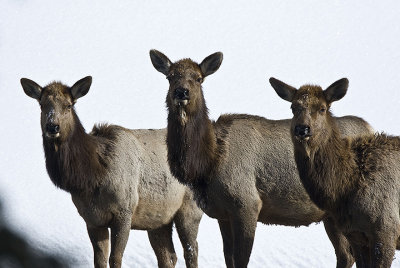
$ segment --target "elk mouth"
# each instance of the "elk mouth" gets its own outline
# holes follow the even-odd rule
[[[45,136],[50,139],[55,139],[59,137],[60,135],[59,131],[58,133],[53,133],[45,132]]]
[[[189,100],[187,99],[181,99],[175,98],[174,101],[174,105],[180,107],[185,107],[189,102]]]
[[[306,136],[295,136],[297,135],[294,136],[297,141],[301,142],[305,142],[309,141],[309,140],[311,136],[312,135]]]

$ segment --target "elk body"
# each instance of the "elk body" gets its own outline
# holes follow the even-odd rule
[[[311,199],[322,209],[328,212],[334,219],[336,224],[349,240],[355,252],[357,267],[390,267],[395,253],[395,249],[399,245],[400,225],[399,207],[400,187],[400,138],[388,136],[383,134],[369,134],[355,138],[341,138],[337,124],[338,120],[332,116],[329,109],[332,102],[339,100],[345,95],[348,87],[348,80],[344,78],[334,83],[324,91],[318,86],[305,85],[297,89],[286,84],[276,79],[270,78],[271,84],[280,97],[292,103],[293,118],[290,131],[294,147],[294,153],[301,180]]]
[[[27,95],[39,101],[41,108],[41,123],[47,171],[53,183],[58,187],[70,193],[73,201],[79,213],[85,221],[94,252],[94,267],[107,267],[108,258],[111,267],[120,267],[124,250],[128,239],[130,229],[148,230],[149,239],[157,257],[159,267],[174,267],[177,259],[172,242],[172,224],[175,223],[184,251],[185,260],[188,267],[197,267],[197,232],[202,213],[194,201],[191,191],[179,183],[170,173],[167,161],[167,152],[165,142],[166,130],[131,130],[115,125],[95,125],[91,133],[87,134],[80,122],[74,108],[74,102],[88,92],[92,80],[89,76],[78,81],[71,88],[55,81],[43,88],[29,79],[21,79],[22,87]],[[111,253],[109,259],[109,238],[111,242]],[[111,229],[111,240],[109,233],[108,227]]]
[[[262,117],[240,114],[221,115],[215,123],[209,119],[201,85],[205,77],[215,72],[222,62],[222,53],[212,54],[198,64],[189,59],[184,59],[173,63],[161,52],[152,49],[150,56],[154,67],[168,78],[170,87],[166,99],[168,111],[167,143],[169,164],[172,172],[179,181],[191,187],[195,192],[195,197],[199,205],[207,215],[218,220],[223,240],[225,260],[227,267],[246,267],[250,258],[257,222],[294,226],[306,225],[323,220],[328,234],[335,248],[339,267],[350,267],[354,261],[351,255],[348,242],[336,228],[331,219],[311,201],[300,181],[293,156],[293,149],[289,132],[291,120],[268,120]],[[350,116],[338,119],[344,135],[352,135],[371,132],[371,127],[362,119]]]

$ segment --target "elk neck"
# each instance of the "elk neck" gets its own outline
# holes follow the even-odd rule
[[[104,144],[101,144],[97,138],[86,133],[85,130],[75,112],[73,112],[74,122],[74,126],[67,138],[63,141],[55,140],[48,140],[43,134],[43,143],[46,161],[46,165],[47,171],[53,183],[58,187],[70,193],[79,193],[92,192],[100,183],[106,171],[108,160],[103,154]]]
[[[187,113],[185,123],[180,118],[180,113],[177,109],[173,111],[170,108],[168,116],[167,140],[168,152],[168,159],[171,169],[172,174],[182,183],[191,186],[192,188],[203,187],[207,185],[211,173],[218,160],[217,149],[217,140],[213,124],[209,118],[207,108],[204,104],[194,113]]]
[[[315,142],[306,149],[300,147],[304,145],[295,144],[294,151],[299,174],[303,184],[311,198],[321,209],[331,211],[336,211],[338,205],[346,199],[350,197],[357,187],[358,183],[357,174],[357,166],[355,156],[351,149],[351,141],[345,138],[341,138],[335,121],[332,117],[332,128],[327,137],[322,138],[321,142]]]

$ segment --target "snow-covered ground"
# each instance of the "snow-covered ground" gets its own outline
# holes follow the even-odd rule
[[[279,98],[268,83],[268,77],[273,76],[295,86],[310,82],[326,87],[339,78],[348,77],[351,82],[347,97],[332,106],[336,115],[352,114],[361,116],[370,122],[377,130],[399,135],[400,79],[400,1],[263,1],[242,0],[234,1],[155,1],[54,1],[0,0],[0,123],[0,197],[3,202],[6,222],[16,230],[29,237],[33,244],[44,251],[57,253],[67,257],[72,267],[91,267],[93,255],[83,220],[78,214],[68,194],[54,187],[45,170],[39,119],[40,108],[35,101],[25,96],[19,82],[20,77],[27,77],[43,85],[53,80],[60,80],[69,85],[88,74],[94,78],[90,93],[77,102],[77,111],[87,131],[96,122],[110,122],[132,128],[162,128],[166,126],[166,110],[164,101],[168,86],[164,77],[152,67],[148,53],[154,47],[175,60],[188,56],[199,62],[213,52],[223,51],[224,59],[220,70],[208,78],[203,85],[211,119],[215,119],[222,113],[230,112],[255,114],[274,119],[291,117],[289,104]],[[335,254],[321,223],[299,228],[259,225],[249,267],[335,267]],[[216,221],[204,215],[199,232],[199,267],[224,267],[221,236]],[[157,262],[144,231],[132,231],[124,257],[124,267],[155,267]],[[179,255],[178,267],[185,267],[179,239],[174,235],[175,247]],[[399,252],[392,267],[400,267]]]

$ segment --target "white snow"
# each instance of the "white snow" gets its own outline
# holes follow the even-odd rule
[[[91,91],[76,104],[78,114],[88,132],[96,122],[109,122],[131,128],[162,128],[166,126],[166,110],[164,102],[168,84],[164,76],[153,68],[148,53],[152,48],[162,51],[174,61],[187,56],[199,62],[211,53],[222,51],[225,57],[220,70],[206,79],[203,86],[211,118],[217,119],[220,114],[229,112],[255,114],[274,119],[291,117],[289,104],[279,98],[268,83],[269,77],[273,76],[297,87],[306,83],[314,83],[326,87],[343,76],[350,79],[350,87],[346,97],[331,107],[335,115],[355,114],[368,120],[376,130],[399,135],[400,79],[400,1],[256,1],[248,0],[226,1],[161,1],[157,0],[137,1],[102,1],[0,0],[0,112],[2,129],[0,133],[0,196],[4,206],[6,221],[16,230],[28,236],[34,245],[45,251],[57,253],[67,257],[73,267],[91,267],[93,255],[83,219],[79,216],[68,194],[56,188],[49,179],[45,169],[41,137],[39,104],[24,94],[19,82],[23,76],[43,85],[57,79],[69,85],[88,75],[94,76]],[[321,223],[299,228],[259,224],[249,267],[335,267],[335,254]],[[199,230],[199,267],[224,267],[222,241],[216,220],[204,216]],[[123,261],[124,267],[156,267],[156,259],[148,241],[146,232],[132,230]],[[175,233],[174,240],[179,261],[176,267],[184,267],[182,248]],[[392,267],[400,267],[399,252]]]

